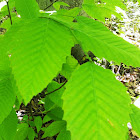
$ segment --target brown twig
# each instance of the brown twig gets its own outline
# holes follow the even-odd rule
[[[68,81],[66,80],[60,87],[46,94],[45,95],[45,96],[50,94],[62,88]]]
[[[45,8],[44,10],[46,10],[51,7],[54,3],[58,1],[59,0],[55,0],[55,1]]]
[[[8,10],[10,21],[12,26],[12,20],[9,7],[9,1],[6,1]]]

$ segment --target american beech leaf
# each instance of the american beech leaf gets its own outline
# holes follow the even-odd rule
[[[18,122],[16,113],[14,109],[12,109],[12,111],[10,113],[5,119],[0,126],[0,136],[5,140],[13,140],[16,134],[17,125],[17,121]]]
[[[38,18],[40,19],[28,20],[23,20],[19,23],[15,25],[12,26],[7,33],[5,37],[7,43],[6,46],[11,50],[10,52],[11,56],[10,58],[13,74],[20,93],[24,100],[26,105],[29,102],[33,96],[38,94],[39,93],[46,87],[62,68],[62,64],[66,61],[66,56],[70,54],[71,48],[73,44],[71,37],[71,33],[67,27],[62,26],[62,24],[50,19],[44,18]],[[14,36],[10,34],[14,32]]]
[[[97,2],[94,0],[84,0],[83,3],[83,8],[88,15],[103,22],[105,22],[105,18],[111,18],[111,16],[112,14],[121,19],[122,19],[121,15],[116,12],[116,6],[120,7],[121,8],[126,10],[126,6],[124,4],[122,0],[117,0],[113,1],[107,0],[101,0],[99,3],[97,0]]]
[[[82,65],[78,68],[80,69],[75,70],[70,80],[66,85],[66,89],[62,97],[64,101],[63,107],[64,115],[63,119],[67,121],[67,128],[71,133],[71,140],[99,140],[103,139],[112,140],[125,140],[126,134],[128,131],[127,124],[130,120],[129,116],[130,106],[129,108],[130,100],[128,94],[126,93],[126,89],[123,84],[116,80],[114,75],[111,71],[103,69],[103,68],[96,65],[93,63],[89,62]]]
[[[55,121],[51,123],[48,127],[43,129],[44,130],[44,134],[43,134],[42,138],[49,137],[53,136],[60,132],[62,130],[66,128],[66,122],[64,121]]]
[[[37,0],[15,0],[16,9],[18,13],[19,14],[20,14],[22,18],[29,19],[37,18],[39,15],[39,7],[36,1]]]
[[[104,58],[108,60],[109,61],[113,61],[117,63],[118,64],[123,63],[129,66],[140,66],[140,49],[137,47],[127,42],[123,39],[122,38],[115,35],[110,31],[101,23],[92,19],[91,19],[84,17],[80,16],[76,18],[77,22],[77,24],[74,24],[73,27],[73,32],[76,38],[79,42],[83,49],[88,52],[88,51],[92,51],[94,54],[96,56],[100,58]]]
[[[15,92],[15,88],[14,88],[15,86],[14,81],[11,70],[8,56],[6,47],[3,47],[4,43],[2,40],[0,40],[2,44],[0,47],[0,124],[2,123],[5,118],[9,115],[12,110],[16,97]]]
[[[37,116],[36,118],[35,116],[34,123],[37,129],[37,132],[38,134],[42,126],[42,118],[39,116]]]
[[[131,105],[132,113],[130,115],[131,120],[131,124],[133,129],[138,135],[140,138],[140,109],[135,106],[136,105]]]

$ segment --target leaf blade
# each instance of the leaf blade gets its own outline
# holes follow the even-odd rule
[[[34,123],[37,129],[37,132],[38,134],[42,126],[42,118],[40,116],[36,116],[38,117],[35,117]]]
[[[117,63],[118,64],[123,63],[129,66],[136,66],[134,67],[140,66],[140,60],[139,62],[140,56],[140,49],[133,45],[127,42],[121,38],[115,35],[110,31],[101,23],[92,19],[87,18],[83,17],[78,17],[76,18],[79,23],[74,25],[74,30],[73,32],[83,49],[87,52],[87,51],[91,51],[98,57],[102,59],[103,58],[107,59],[109,61],[113,61]]]
[[[71,40],[71,34],[68,28],[64,27],[59,23],[47,18],[43,19],[39,18],[41,19],[35,19],[31,21],[22,21],[18,24],[12,27],[9,31],[5,37],[6,39],[10,40],[10,43],[8,44],[8,48],[10,48],[11,58],[10,57],[11,62],[12,70],[20,93],[25,102],[26,105],[34,95],[36,95],[42,91],[51,81],[57,74],[61,69],[61,65],[66,61],[66,56],[71,54],[70,53],[71,46],[73,46],[73,42]],[[12,32],[15,32],[15,36],[11,36]],[[58,29],[56,31],[54,27]]]
[[[13,77],[11,73],[11,70],[6,48],[1,46],[0,49],[0,98],[1,96],[0,101],[0,125],[4,119],[8,116],[11,111],[14,104],[16,98],[15,94],[14,85],[13,81],[14,81]],[[0,40],[2,44],[3,45],[4,45],[2,40]]]
[[[129,105],[130,101],[129,96],[125,94],[126,90],[125,87],[114,78],[112,73],[108,70],[104,70],[104,69],[92,63],[89,62],[79,67],[79,69],[74,72],[72,77],[69,81],[66,86],[66,90],[63,95],[64,105],[63,104],[64,115],[63,119],[67,121],[67,128],[71,133],[71,139],[73,140],[78,139],[82,140],[91,139],[101,140],[102,139],[116,140],[120,139],[125,140],[126,134],[128,130],[127,127],[127,123],[129,120]],[[101,84],[102,81],[105,84]],[[78,76],[78,81],[76,80]],[[123,117],[118,117],[121,115]]]
[[[140,109],[133,105],[131,105],[131,108],[133,113],[130,114],[131,122],[133,130],[137,132],[136,133],[140,136],[140,122],[139,124],[140,118]]]
[[[110,0],[100,1],[99,4],[97,0],[96,2],[93,0],[84,0],[83,5],[82,4],[83,8],[88,15],[92,17],[101,21],[105,22],[105,18],[111,18],[112,13],[113,14],[117,17],[121,19],[122,19],[121,15],[116,12],[116,6],[120,7],[121,8],[126,10],[126,6],[123,4],[122,0],[108,1]]]
[[[23,1],[19,0],[15,0],[15,2],[16,8],[18,12],[21,16],[21,17],[26,19],[27,18],[28,19],[37,18],[39,14],[39,7],[36,1],[34,0],[21,0]]]
[[[15,137],[15,139],[13,140],[20,140],[18,139],[22,140],[26,140],[25,139],[28,135],[28,128],[29,128],[27,123],[22,123],[18,125],[17,130]]]
[[[0,133],[1,137],[5,140],[13,140],[16,134],[17,124],[18,120],[17,119],[16,111],[15,113],[14,108],[9,115],[7,117],[2,123],[0,126]]]
[[[42,137],[42,138],[49,137],[56,135],[58,133],[63,129],[65,129],[66,125],[66,122],[64,121],[56,121],[52,123],[48,126],[48,127],[43,129],[45,132]]]

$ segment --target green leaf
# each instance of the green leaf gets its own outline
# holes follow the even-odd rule
[[[58,11],[56,11],[58,12],[54,14],[55,16],[55,14],[60,15],[66,16],[66,18],[70,17],[74,17],[73,18],[77,16],[81,10],[79,7],[75,7],[75,8],[69,10],[67,9],[61,9]],[[53,16],[54,15],[52,15],[52,16]],[[64,17],[63,16],[63,18],[64,18]]]
[[[13,106],[15,101],[15,97],[11,81],[11,78],[9,77],[6,76],[8,75],[3,75],[3,77],[0,76],[1,80],[0,78],[0,98],[1,96],[0,101],[0,125],[6,116],[7,117],[9,113],[12,109],[12,105]],[[2,72],[1,70],[0,72]]]
[[[51,120],[62,120],[63,114],[64,113],[62,109],[63,108],[57,107],[53,109],[49,112],[48,111],[48,115],[53,119]]]
[[[20,95],[19,90],[16,94],[17,97],[14,105],[15,105],[15,109],[18,110],[20,109],[20,106],[23,100],[21,94]]]
[[[64,115],[63,119],[67,121],[67,128],[71,133],[71,140],[77,140],[75,139],[84,140],[100,140],[104,139],[111,140],[125,140],[126,134],[128,131],[127,124],[130,120],[129,116],[130,106],[129,108],[130,101],[129,97],[126,93],[126,89],[123,84],[116,80],[114,74],[110,71],[98,66],[91,62],[87,62],[79,67],[79,69],[75,70],[71,78],[67,84],[66,89],[63,95],[63,105]]]
[[[67,78],[68,80],[70,78],[72,73],[76,68],[78,65],[78,63],[76,59],[75,59],[71,56],[69,56],[68,58],[67,56],[66,63],[63,64],[61,74]]]
[[[36,116],[38,117],[35,117],[34,123],[37,129],[37,132],[38,134],[42,126],[42,118],[40,116]]]
[[[35,125],[33,121],[28,121],[28,123],[31,127],[35,127]]]
[[[57,107],[53,109],[48,112],[47,113],[43,119],[43,123],[45,123],[51,120],[57,120],[55,121],[62,120],[63,114],[64,113],[62,109],[63,108]]]
[[[138,135],[140,138],[140,109],[133,105],[131,105],[132,113],[130,115],[131,120],[131,124],[133,129]]]
[[[56,140],[71,140],[71,138],[70,131],[63,130],[61,131],[60,132],[57,137]]]
[[[88,51],[92,51],[94,55],[100,58],[104,58],[108,60],[109,61],[113,61],[117,63],[118,64],[123,63],[129,66],[140,66],[140,49],[137,47],[127,42],[121,38],[115,35],[110,31],[101,23],[92,19],[91,19],[84,17],[80,17],[80,16],[76,18],[76,19],[78,23],[74,25],[73,26],[73,32],[75,36],[84,50],[88,52]]]
[[[105,7],[107,7],[111,9],[114,9],[114,11],[116,6],[117,6],[121,8],[126,10],[126,5],[124,4],[122,0],[117,0],[113,1],[107,0],[103,0],[106,4],[105,3]]]
[[[113,61],[117,63],[118,64],[123,63],[129,66],[133,66],[135,67],[140,66],[140,49],[137,47],[129,43],[120,37],[119,37],[115,35],[110,31],[101,23],[92,19],[90,19],[86,17],[85,17],[80,16],[76,17],[77,22],[73,24],[64,20],[61,20],[62,24],[68,27],[72,32],[74,36],[77,41],[82,47],[83,50],[87,52],[90,51],[92,51],[94,55],[102,59],[103,58],[107,59],[109,61]],[[52,15],[52,17],[49,17],[57,21],[59,21],[59,18],[55,17],[55,19]]]
[[[45,132],[42,137],[42,138],[49,137],[53,136],[60,132],[62,129],[66,129],[66,122],[64,121],[54,121],[56,122],[52,122],[48,127],[43,129]]]
[[[34,130],[30,127],[28,130],[28,136],[29,140],[34,140],[35,134]]]
[[[52,81],[47,87],[47,93],[53,92],[52,93],[46,96],[45,99],[45,111],[48,111],[58,106],[61,107],[62,107],[62,105],[63,101],[62,101],[61,97],[64,91],[64,87],[60,88],[63,84],[64,83],[60,84],[54,81]],[[59,88],[61,89],[58,89]],[[56,90],[57,89],[59,90]]]
[[[15,95],[15,91],[13,85],[14,87],[13,80],[14,82],[13,77],[11,73],[11,69],[10,67],[9,60],[8,56],[6,52],[8,50],[5,48],[7,47],[3,47],[4,43],[2,39],[0,41],[1,46],[0,47],[0,125],[2,122],[10,113],[14,104],[16,96]],[[6,44],[4,45],[6,46]]]
[[[16,135],[14,140],[25,140],[26,136],[27,138],[28,132],[28,124],[24,123],[22,123],[18,125]]]
[[[23,18],[30,19],[37,18],[39,14],[39,7],[36,1],[37,0],[15,0],[15,3],[17,11],[21,16]]]
[[[62,83],[60,84],[54,81],[52,81],[47,87],[47,93],[46,94],[51,92],[54,91],[54,92],[46,96],[45,101],[45,106],[47,109],[48,103],[49,101],[51,103],[52,101],[52,106],[54,104],[60,107],[61,107],[63,102],[61,98],[62,95],[64,91],[64,87],[60,87],[64,84]],[[56,90],[57,89],[59,90]]]
[[[84,0],[83,4],[83,8],[86,13],[90,16],[101,21],[105,22],[105,18],[110,18],[111,16],[111,14],[113,14],[119,18],[122,19],[120,15],[116,12],[116,7],[114,6],[119,6],[121,8],[126,9],[125,5],[123,4],[122,0],[117,0],[113,1],[107,0],[101,1],[100,5],[98,1],[97,3],[95,2],[93,1],[95,0]]]
[[[46,96],[45,99],[45,111],[49,111],[57,106],[56,105],[52,100],[50,100],[49,96]]]
[[[71,47],[73,43],[71,39],[71,33],[68,28],[65,27],[61,24],[53,20],[45,18],[44,19],[39,18],[31,21],[27,20],[21,21],[17,25],[13,25],[9,30],[5,36],[5,43],[8,43],[3,47],[7,46],[10,50],[11,48],[10,54],[11,52],[11,59],[10,57],[12,69],[19,91],[25,102],[25,104],[27,104],[33,96],[38,94],[39,93],[46,87],[62,68],[62,64],[65,62],[67,54],[68,55],[70,55]],[[12,35],[14,32],[14,36]]]
[[[44,121],[48,120],[47,119],[59,121],[60,119],[61,121],[64,113],[62,109],[63,108],[57,107],[56,107],[52,109],[47,113],[47,117],[48,116],[50,117],[44,118]]]
[[[11,22],[9,17],[7,20],[3,22],[0,26],[1,28],[5,28],[7,33],[7,31],[8,31],[11,26]],[[21,19],[16,16],[15,13],[10,15],[12,16],[12,20],[12,22],[13,20],[12,25],[20,21]]]
[[[138,0],[136,1],[139,2],[140,5],[140,0]],[[135,2],[135,1],[134,0],[134,2]]]
[[[43,119],[43,124],[51,120],[53,119],[49,116],[48,115],[47,113]]]
[[[49,16],[50,17],[53,19],[55,19],[60,22],[67,23],[68,22],[72,22],[75,18],[76,17],[78,16],[81,10],[81,8],[77,7],[74,8],[69,10],[67,9],[61,9],[55,13]]]
[[[0,126],[0,136],[5,140],[13,140],[15,136],[17,127],[17,121],[18,123],[16,112],[15,113],[14,108],[9,115],[7,117],[2,123]]]
[[[69,6],[67,3],[58,1],[54,3],[53,6],[56,10],[59,10],[61,5],[66,6],[70,7]]]
[[[105,17],[111,18],[111,14],[109,9],[107,9],[104,7],[100,7],[96,6],[93,2],[93,4],[83,4],[83,8],[84,10],[87,14],[95,19],[97,19],[101,21],[105,22]]]
[[[13,20],[13,16],[16,16],[16,12],[13,12],[15,7],[15,0],[9,0],[8,4],[9,4],[10,13],[12,17]],[[5,6],[1,8],[0,15],[0,19],[1,19],[6,16],[9,15],[7,7],[7,3]],[[4,22],[6,22],[5,20]],[[9,23],[10,23],[10,22],[9,21]],[[0,26],[1,26],[1,25],[0,24]]]
[[[27,122],[28,122],[28,115],[24,115],[23,118],[24,121]]]

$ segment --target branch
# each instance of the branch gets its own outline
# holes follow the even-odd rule
[[[51,7],[54,3],[58,1],[59,0],[55,0],[54,2],[49,5],[49,6],[44,9],[45,10],[46,10]]]
[[[60,87],[46,94],[45,95],[45,96],[50,94],[62,88],[68,81],[66,80]]]

